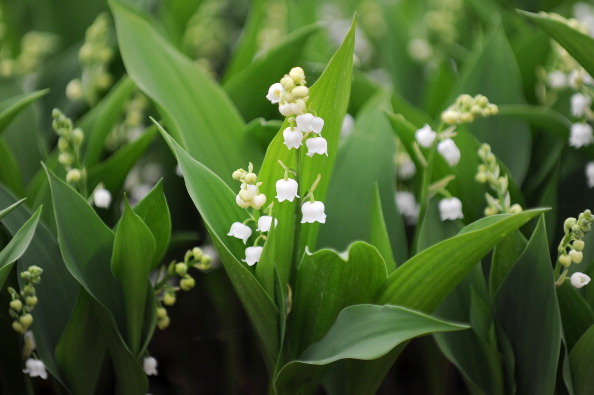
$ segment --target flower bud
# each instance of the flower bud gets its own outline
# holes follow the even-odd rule
[[[29,295],[33,296],[37,293],[36,292],[34,287],[30,285],[27,285],[23,287],[23,291],[25,295]]]
[[[171,306],[175,304],[176,300],[175,294],[171,292],[165,292],[163,296],[163,303],[168,306]]]
[[[19,321],[13,321],[12,326],[13,330],[20,334],[23,334],[27,331]]]
[[[297,86],[291,90],[291,94],[296,98],[299,99],[303,99],[309,95],[309,90],[307,87],[303,86]]]
[[[245,202],[251,202],[254,196],[254,192],[248,189],[242,189],[239,193],[239,197]]]
[[[25,329],[29,328],[32,325],[33,321],[33,317],[31,314],[27,313],[19,317],[19,321]]]
[[[160,319],[157,322],[157,326],[160,330],[164,330],[165,329],[169,326],[170,322],[170,318],[168,317],[164,317],[166,318]]]
[[[289,75],[293,80],[296,84],[304,84],[305,82],[305,77],[303,69],[300,67],[295,67],[290,70]]]
[[[295,86],[295,82],[290,76],[286,75],[280,80],[280,83],[282,87],[286,92],[290,92]]]
[[[66,177],[66,181],[69,183],[77,182],[80,181],[82,174],[81,176],[81,171],[78,169],[72,169],[67,173]]]
[[[28,296],[25,298],[25,302],[27,306],[31,308],[37,305],[38,299],[36,296]]]
[[[571,264],[572,260],[570,256],[564,254],[559,257],[559,263],[564,267],[569,267]]]
[[[168,317],[167,311],[165,308],[161,307],[159,307],[158,309],[157,307],[156,313],[157,319],[161,320],[167,317]]]
[[[22,310],[23,305],[21,301],[17,299],[18,300],[12,300],[9,304],[10,309],[14,311],[19,312]]]
[[[254,173],[250,172],[250,173],[245,174],[244,178],[244,182],[247,184],[255,184],[257,181],[257,175]]]
[[[184,263],[177,263],[175,266],[175,270],[176,274],[180,276],[184,276],[187,272],[187,265]]]
[[[513,204],[510,208],[510,213],[514,214],[521,213],[523,211],[522,207],[518,204]]]
[[[251,205],[254,209],[258,210],[262,208],[266,201],[266,195],[262,194],[257,194],[252,200]]]
[[[583,240],[574,240],[572,244],[573,248],[577,251],[583,251],[585,244]]]
[[[188,291],[192,289],[195,285],[195,280],[191,277],[187,276],[189,277],[183,278],[180,282],[180,288],[185,291]]]
[[[84,94],[82,84],[80,80],[78,79],[73,79],[67,84],[66,89],[66,95],[69,100],[76,101],[82,99]]]
[[[198,248],[200,247],[195,247],[192,249],[192,253],[193,255],[195,260],[200,260],[204,255],[202,249]]]
[[[581,263],[581,262],[583,258],[583,254],[581,251],[571,250],[568,254],[572,261],[573,262],[577,264]]]
[[[569,232],[570,228],[571,230],[574,224],[575,225],[577,221],[575,218],[571,217],[570,217],[566,219],[564,223],[564,230],[566,233]]]
[[[82,142],[84,139],[84,135],[83,131],[79,128],[77,128],[72,131],[71,138],[72,142],[75,146],[79,147]]]
[[[59,154],[58,161],[61,164],[65,166],[69,166],[72,164],[73,160],[72,156],[70,153],[66,152],[63,152]]]
[[[460,122],[460,115],[457,111],[451,110],[447,110],[442,113],[441,118],[443,122],[450,125],[455,124]]]

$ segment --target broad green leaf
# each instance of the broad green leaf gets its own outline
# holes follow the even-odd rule
[[[494,314],[510,342],[515,356],[515,378],[518,394],[553,394],[555,387],[555,382],[560,349],[561,329],[561,319],[556,294],[543,215],[540,220],[523,253],[494,296]]]
[[[591,326],[581,337],[569,354],[569,360],[575,393],[577,395],[586,395],[591,393],[594,383],[594,376],[591,369],[594,364],[594,326]]]
[[[396,169],[394,165],[395,143],[388,123],[384,116],[384,111],[391,110],[390,97],[385,91],[374,96],[360,112],[355,123],[355,130],[340,145],[337,153],[335,167],[330,183],[326,200],[326,213],[328,217],[325,225],[321,228],[318,242],[320,246],[343,249],[355,240],[370,241],[371,212],[374,200],[374,191],[378,186],[380,195],[392,250],[398,254],[390,260],[405,261],[407,257],[405,233],[401,217],[398,212],[394,201]]]
[[[534,209],[511,215],[507,214],[492,216],[476,222],[468,226],[471,230],[449,239],[435,245],[419,253],[398,268],[389,276],[385,284],[375,298],[378,304],[398,304],[406,307],[429,312],[436,308],[443,298],[453,289],[481,258],[485,255],[501,240],[509,233],[519,228],[531,219],[545,211],[545,209]]]
[[[131,208],[126,201],[123,215],[118,225],[114,240],[113,253],[111,259],[111,269],[116,279],[121,283],[124,300],[127,328],[126,338],[132,352],[137,355],[140,350],[143,325],[149,278],[156,248],[155,239],[150,229],[143,221]]]
[[[5,281],[10,272],[13,263],[21,257],[29,246],[34,235],[38,224],[42,208],[40,207],[33,215],[14,235],[10,241],[0,252],[0,290],[2,289]],[[14,207],[10,207],[7,209],[14,209]]]
[[[275,266],[275,256],[276,252],[275,250],[276,246],[275,239],[276,228],[275,223],[272,223],[269,231],[267,237],[261,257],[256,266],[255,275],[258,280],[267,292],[271,299],[275,300],[275,279],[276,275]],[[284,306],[282,305],[277,305],[278,306]]]
[[[492,294],[496,292],[499,286],[503,281],[517,261],[526,247],[527,241],[520,231],[515,231],[505,238],[495,247],[492,258],[489,279],[489,288]]]
[[[24,94],[7,99],[0,102],[0,136],[5,128],[22,110],[41,97],[48,93],[48,89],[46,89]]]
[[[223,83],[223,87],[240,112],[247,121],[262,116],[269,118],[279,116],[277,105],[273,105],[265,98],[269,88],[273,83],[277,82],[294,67],[298,66],[307,43],[311,36],[319,30],[320,25],[310,25],[302,28],[288,35],[285,39],[262,55],[248,62],[244,69],[238,72]]]
[[[507,104],[520,104],[524,103],[520,72],[514,54],[501,24],[490,34],[484,45],[477,49],[474,56],[464,64],[456,89],[452,92],[456,95],[464,93],[473,95],[482,94],[488,97],[490,102],[498,105]],[[531,135],[529,127],[524,123],[495,116],[485,119],[480,119],[470,124],[469,128],[479,141],[489,143],[493,151],[506,165],[517,182],[522,183],[527,173],[528,167],[530,161]],[[454,95],[450,101],[456,100]]]
[[[9,188],[15,193],[20,196],[24,196],[25,195],[23,183],[15,158],[2,139],[0,139],[0,162],[1,160],[0,169],[0,182],[7,186]]]
[[[82,145],[83,159],[86,168],[95,165],[100,159],[104,146],[105,140],[109,133],[121,118],[126,103],[135,87],[134,83],[129,78],[124,77],[118,84],[111,89],[107,96],[96,105],[76,124],[83,129],[86,138]]]
[[[132,9],[120,2],[114,0],[109,3],[115,17],[119,47],[127,70],[134,82],[167,113],[169,119],[173,122],[170,126],[173,138],[191,155],[220,177],[226,177],[239,167],[246,166],[248,161],[259,163],[261,156],[254,143],[243,134],[243,122],[239,114],[221,88],[204,72],[176,50],[162,37],[155,30],[149,22]]]
[[[56,360],[63,374],[65,383],[70,392],[75,395],[81,395],[88,394],[89,390],[95,388],[100,376],[101,368],[107,353],[107,346],[101,337],[93,330],[88,329],[100,327],[93,310],[92,299],[86,291],[81,287],[74,309],[55,350]]]
[[[350,305],[369,302],[378,289],[384,282],[387,276],[387,272],[385,262],[375,247],[363,242],[354,242],[346,252],[340,254],[331,250],[322,250],[310,255],[306,253],[298,267],[297,280],[294,290],[293,307],[288,324],[288,340],[289,354],[293,357],[298,356],[304,349],[324,336],[342,309]]]
[[[333,325],[322,339],[308,348],[298,359],[285,365],[276,378],[275,385],[278,393],[288,394],[299,393],[299,387],[305,385],[318,374],[321,365],[326,365],[342,359],[354,359],[371,360],[381,357],[401,343],[415,337],[430,333],[444,331],[454,331],[468,328],[468,326],[442,321],[418,312],[397,306],[386,305],[382,306],[366,304],[352,305],[342,310]]]
[[[355,32],[355,19],[340,48],[336,51],[322,75],[310,89],[308,107],[315,111],[325,122],[322,132],[328,143],[328,157],[322,155],[306,156],[305,147],[297,151],[288,150],[284,143],[282,132],[288,125],[288,121],[284,123],[268,148],[259,175],[259,180],[263,183],[260,190],[271,199],[275,194],[275,183],[285,175],[277,160],[282,160],[286,166],[294,169],[299,173],[296,179],[299,184],[299,196],[304,197],[319,174],[322,176],[315,193],[316,200],[324,201],[330,180],[333,166],[337,153],[339,133],[349,100]],[[306,244],[311,249],[315,248],[319,224],[305,224],[300,229],[300,234],[295,235],[295,224],[301,216],[298,202],[285,201],[275,206],[275,215],[279,220],[277,239],[277,250],[285,253],[276,256],[276,265],[282,282],[287,283],[295,268],[291,268],[292,261],[295,265]]]
[[[521,14],[526,16],[535,22],[540,27],[547,32],[547,34],[557,41],[583,66],[590,75],[594,75],[594,58],[591,51],[594,46],[594,38],[591,37],[571,27],[565,19],[557,15],[547,14],[543,12],[536,14],[523,11],[519,11]]]
[[[42,281],[36,288],[36,293],[40,302],[35,308],[35,324],[33,330],[36,341],[38,354],[43,360],[48,370],[58,381],[62,381],[61,374],[54,358],[54,350],[68,321],[77,296],[79,286],[67,270],[62,260],[57,242],[55,238],[42,223],[38,223],[36,231],[27,249],[17,262],[17,272],[27,270],[29,266],[36,265],[43,268]],[[25,223],[31,219],[33,213],[23,205],[19,205],[10,214],[2,219],[2,223],[10,233],[15,234]],[[15,203],[18,200],[0,185],[0,206],[7,206]]]
[[[594,313],[591,307],[581,295],[579,291],[567,282],[557,288],[557,296],[562,320],[564,338],[568,351],[571,351],[580,338],[594,323]]]
[[[241,240],[227,236],[231,224],[236,221],[241,222],[245,220],[247,216],[246,211],[240,208],[235,202],[235,193],[214,173],[192,157],[186,152],[157,124],[164,138],[177,158],[183,173],[187,189],[207,228],[227,273],[256,331],[259,340],[263,347],[263,355],[268,368],[272,369],[279,350],[278,311],[277,307],[247,265],[240,262],[238,258],[245,255],[245,247]]]
[[[146,129],[141,137],[127,144],[121,148],[106,160],[92,167],[88,171],[88,184],[90,188],[94,188],[99,182],[103,183],[106,189],[113,191],[117,191],[122,187],[129,172],[151,143],[157,133],[156,127],[150,127]]]
[[[371,216],[370,233],[370,243],[377,248],[385,262],[388,274],[392,272],[396,268],[397,264],[394,257],[390,243],[390,239],[384,218],[381,201],[378,188],[376,187],[374,193]],[[396,248],[406,249],[406,237],[403,233],[401,238],[400,238]]]
[[[2,220],[5,216],[9,214],[23,203],[26,199],[21,199],[16,202],[11,204],[7,207],[4,209],[0,210],[0,220]]]
[[[152,268],[155,268],[164,256],[168,248],[171,235],[171,221],[169,209],[163,190],[163,180],[160,180],[146,196],[134,207],[134,211],[142,220],[150,230],[155,240],[155,252],[151,260],[152,264]]]

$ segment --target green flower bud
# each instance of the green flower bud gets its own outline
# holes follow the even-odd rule
[[[170,324],[170,320],[169,316],[164,318],[157,321],[157,327],[161,330],[163,330],[167,328]]]
[[[523,211],[522,207],[518,204],[513,204],[510,208],[510,213],[514,214],[521,213]]]
[[[250,172],[250,173],[245,174],[244,178],[244,182],[247,184],[255,184],[257,181],[257,175],[254,173]]]
[[[252,199],[254,194],[253,191],[246,189],[242,189],[239,193],[239,198],[245,202],[251,202]]]
[[[298,86],[294,88],[293,88],[291,92],[291,93],[294,97],[298,99],[300,98],[302,99],[308,96],[309,94],[309,89],[305,86]]]
[[[23,293],[27,296],[34,296],[36,293],[36,291],[34,287],[30,285],[27,285],[23,287]]]
[[[71,138],[74,145],[78,147],[82,143],[84,139],[84,135],[83,131],[79,128],[77,128],[72,131],[72,133]]]
[[[166,292],[163,296],[163,303],[168,306],[171,306],[175,304],[176,300],[175,294],[171,292]]]
[[[29,313],[22,315],[19,319],[19,321],[25,329],[29,328],[32,325],[33,321],[33,316],[30,314]]]
[[[187,272],[187,265],[184,263],[177,263],[175,266],[175,272],[180,276],[184,276]]]
[[[237,170],[233,172],[232,175],[233,180],[240,181],[243,176],[244,172],[240,170]]]
[[[285,92],[290,92],[295,86],[295,82],[290,76],[286,75],[280,80],[280,82]]]
[[[559,258],[559,263],[564,267],[568,267],[571,265],[572,261],[571,257],[568,255],[561,255]]]
[[[12,326],[13,330],[14,330],[18,333],[24,335],[24,333],[27,331],[19,321],[13,321]]]
[[[180,288],[185,291],[189,291],[191,289],[195,286],[195,280],[191,277],[188,276],[180,281]]]
[[[573,248],[577,251],[583,251],[585,244],[583,240],[574,240],[572,244]]]
[[[202,250],[198,247],[194,247],[192,250],[193,255],[195,260],[201,260],[204,255]]]
[[[21,301],[19,300],[12,300],[9,304],[10,309],[14,311],[19,312],[22,310],[23,305]]]
[[[59,154],[58,161],[61,164],[65,166],[69,166],[72,164],[73,160],[72,156],[70,153],[66,152],[63,152]]]
[[[60,152],[62,152],[68,150],[69,144],[67,140],[61,137],[60,137],[57,145]]]
[[[157,319],[160,320],[167,318],[168,316],[167,310],[163,307],[158,307],[156,311]]]
[[[25,298],[25,302],[27,306],[31,308],[35,307],[38,302],[38,298],[35,296],[28,296]]]
[[[295,83],[300,85],[305,83],[305,77],[303,69],[300,67],[295,67],[290,70],[289,75],[293,80]]]
[[[82,176],[82,174],[80,170],[78,169],[72,169],[67,173],[66,178],[66,180],[68,183],[79,182]]]
[[[583,257],[583,253],[580,251],[572,250],[569,252],[569,256],[574,263],[578,264],[582,261]]]

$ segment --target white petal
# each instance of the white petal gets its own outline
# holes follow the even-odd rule
[[[589,124],[585,123],[573,123],[570,132],[569,145],[576,148],[590,145],[594,140],[593,132],[592,128]]]
[[[252,233],[252,231],[250,227],[240,222],[234,222],[231,226],[229,233],[226,235],[230,236],[235,237],[243,241],[245,245]]]
[[[246,248],[245,252],[246,254],[246,258],[241,261],[247,262],[246,263],[250,266],[252,266],[259,261],[262,253],[263,247],[259,246],[252,246],[254,247],[250,247]]]
[[[293,179],[290,178],[286,180],[282,179],[276,182],[276,189],[277,193],[276,197],[280,203],[281,202],[287,200],[293,202],[294,198],[299,196],[297,195],[298,191],[298,183]]]
[[[426,123],[422,128],[417,130],[415,133],[415,138],[419,145],[423,147],[428,148],[432,145],[437,135],[437,133],[431,129],[431,127]]]
[[[157,367],[157,360],[153,357],[145,357],[143,361],[143,367],[146,375],[156,375],[158,374]]]
[[[583,273],[578,272],[574,272],[576,273],[573,273],[570,279],[572,285],[576,288],[581,288],[588,284],[591,280],[591,278],[587,275]]]
[[[326,219],[325,208],[324,203],[320,201],[316,201],[312,202],[308,201],[304,203],[301,209],[302,211],[302,219],[301,223],[315,223],[313,222],[325,223]]]
[[[274,104],[279,102],[283,89],[281,84],[279,83],[274,83],[269,89],[268,93],[266,97],[270,102]]]
[[[454,196],[450,198],[445,198],[439,201],[439,205],[440,217],[441,221],[459,219],[463,218],[462,208],[462,204],[460,200]]]
[[[261,216],[258,220],[258,226],[257,230],[261,232],[269,232],[272,222],[272,217],[270,216]],[[275,220],[275,226],[279,225],[278,224],[278,220],[276,218]]]
[[[440,142],[437,147],[438,152],[443,156],[450,166],[456,166],[461,158],[461,154],[459,149],[455,143],[452,139],[448,138]]]
[[[306,155],[311,157],[315,154],[325,155],[328,156],[327,149],[327,142],[325,138],[321,137],[314,137],[306,140],[306,144],[308,151]]]
[[[93,195],[93,200],[96,207],[103,208],[107,208],[110,206],[112,198],[111,193],[106,189],[102,187],[96,189]]]
[[[287,147],[289,149],[293,148],[298,149],[302,144],[303,136],[302,131],[288,127],[283,132],[284,143]]]

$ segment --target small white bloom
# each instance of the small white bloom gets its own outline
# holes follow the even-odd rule
[[[428,148],[432,145],[437,135],[437,133],[431,129],[431,127],[426,123],[422,128],[417,130],[415,133],[416,142],[423,147]]]
[[[578,148],[590,145],[594,139],[592,127],[586,123],[574,123],[571,127],[569,141],[569,145],[573,147]]]
[[[251,206],[251,202],[247,202],[242,199],[239,193],[236,197],[236,203],[239,207],[244,208],[246,208]]]
[[[579,272],[574,272],[571,276],[570,280],[572,285],[576,288],[581,288],[588,284],[591,280],[591,278],[587,275],[583,273]]]
[[[341,139],[343,139],[347,137],[347,136],[351,134],[354,128],[355,121],[352,115],[347,113],[344,117],[343,120],[341,127],[340,135]]]
[[[293,148],[298,149],[302,144],[303,135],[301,131],[296,129],[292,129],[291,127],[287,127],[283,132],[284,143],[287,147],[289,149]]]
[[[325,223],[326,221],[325,207],[323,202],[319,201],[308,201],[303,204],[301,209],[303,217],[302,218],[301,223],[315,223],[313,222]]]
[[[590,188],[594,187],[594,161],[591,161],[587,163],[585,170],[587,181],[588,188]]]
[[[306,108],[305,101],[302,99],[296,99],[295,102],[291,103],[291,113],[297,115],[301,115],[306,113]]]
[[[261,232],[269,232],[272,222],[272,217],[270,216],[261,216],[258,220],[258,226],[257,230]],[[275,226],[279,225],[278,224],[278,220],[276,218],[275,220]]]
[[[570,87],[578,91],[584,84],[591,85],[593,80],[591,76],[586,72],[582,69],[575,69],[570,72],[568,79],[568,83]]]
[[[321,137],[314,137],[306,140],[306,144],[308,151],[306,155],[311,157],[315,154],[325,155],[328,156],[327,147],[327,142],[325,138]]]
[[[280,202],[287,200],[293,202],[295,197],[299,198],[298,194],[298,182],[290,178],[286,180],[281,179],[276,182],[277,199]]]
[[[286,117],[292,115],[293,113],[293,111],[292,104],[285,101],[279,104],[279,111],[282,115]]]
[[[314,116],[310,112],[302,115],[298,115],[296,118],[297,128],[304,132],[311,131],[317,134],[320,134],[322,129],[324,125],[324,121],[322,118]]]
[[[590,96],[580,93],[576,93],[571,96],[571,112],[573,116],[580,117],[586,115],[587,111],[590,107],[592,103],[592,99]]]
[[[433,48],[430,43],[426,40],[421,38],[417,38],[412,40],[408,44],[408,53],[411,58],[419,62],[428,62],[433,54]]]
[[[250,266],[252,266],[259,261],[262,253],[263,247],[261,246],[252,246],[254,247],[250,247],[246,248],[245,252],[246,254],[246,258],[241,261],[247,262],[246,263]]]
[[[246,244],[248,240],[252,233],[252,229],[248,226],[240,222],[234,222],[231,226],[229,233],[226,235],[231,236],[232,236],[237,238],[243,240],[244,244]]]
[[[450,166],[456,166],[461,158],[461,154],[459,149],[455,143],[452,139],[448,138],[438,143],[437,147],[437,151],[443,156]]]
[[[110,206],[112,199],[111,193],[106,189],[102,186],[100,186],[94,191],[93,198],[94,203],[96,207],[103,208],[107,208]]]
[[[403,216],[407,225],[412,225],[417,223],[420,208],[417,202],[413,193],[404,191],[402,192],[396,192],[396,203],[398,208],[400,212]]]
[[[459,219],[463,218],[462,208],[462,204],[460,200],[454,196],[450,198],[445,198],[439,201],[439,205],[440,217],[441,221]]]
[[[553,71],[547,75],[547,84],[553,89],[562,89],[568,86],[568,79],[566,75],[560,70],[556,70],[554,71]]]
[[[146,375],[156,375],[158,374],[157,369],[157,360],[153,357],[145,357],[143,361],[143,367]]]
[[[254,196],[252,200],[251,205],[254,209],[259,210],[265,204],[266,200],[266,195],[262,194],[257,194],[259,195]]]
[[[44,363],[40,360],[31,358],[28,358],[25,364],[26,368],[22,372],[27,374],[31,377],[40,377],[43,379],[47,379],[48,375]]]
[[[276,104],[274,103],[279,103],[283,89],[281,84],[280,83],[276,83],[272,85],[271,85],[268,91],[268,93],[266,97],[271,103]]]
[[[396,158],[397,168],[397,175],[398,179],[403,180],[407,180],[413,177],[416,172],[416,168],[414,163],[410,157],[406,152],[399,152]]]

